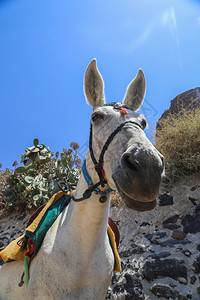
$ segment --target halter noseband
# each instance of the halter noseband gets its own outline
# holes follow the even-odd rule
[[[95,158],[92,146],[92,136],[93,132],[92,123],[90,129],[89,147],[90,155],[94,165],[96,171],[99,177],[99,182],[93,185],[93,183],[90,177],[87,172],[86,167],[86,162],[84,159],[83,164],[82,171],[85,179],[89,186],[89,188],[83,193],[83,197],[80,198],[76,200],[72,194],[72,198],[75,202],[79,202],[84,200],[90,198],[90,197],[93,191],[94,192],[98,194],[102,194],[99,200],[102,203],[106,202],[107,198],[107,194],[114,190],[110,189],[112,188],[108,188],[106,191],[102,191],[99,189],[99,185],[100,186],[104,187],[107,182],[105,178],[105,176],[103,168],[104,157],[105,153],[108,148],[108,147],[116,135],[125,125],[130,123],[136,125],[139,127],[141,126],[137,123],[133,121],[129,120],[130,121],[126,121],[118,126],[110,135],[106,141],[103,147],[99,157],[99,161],[97,162],[96,158]],[[124,115],[128,114],[127,109],[129,108],[125,105],[120,103],[112,102],[107,104],[101,105],[103,106],[112,106],[116,109],[120,109],[121,114]]]

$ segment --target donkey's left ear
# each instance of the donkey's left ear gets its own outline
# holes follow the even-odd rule
[[[104,89],[104,83],[101,75],[97,67],[97,64],[96,59],[93,59],[89,64],[86,70],[84,77],[84,91],[86,98],[86,99],[93,107],[93,109],[97,108],[99,106],[104,104],[105,102]]]
[[[146,83],[144,74],[142,70],[143,69],[139,69],[137,75],[129,85],[127,88],[127,89],[123,102],[125,104],[131,109],[134,111],[137,111],[141,106],[143,102],[145,94],[146,88]]]

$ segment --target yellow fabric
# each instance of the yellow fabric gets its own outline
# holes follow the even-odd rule
[[[4,260],[2,261],[7,262],[9,259],[14,260],[20,261],[24,261],[24,257],[29,250],[28,245],[24,252],[22,252],[20,251],[21,245],[18,245],[18,242],[24,237],[24,233],[23,235],[14,240],[4,249],[0,252],[0,257]],[[66,194],[60,190],[59,192],[53,195],[52,197],[42,210],[38,215],[34,221],[27,227],[25,233],[28,229],[28,231],[33,232],[35,231],[38,225],[45,213],[52,204],[53,204],[59,199]]]
[[[33,221],[26,229],[26,231],[33,232],[35,231],[38,225],[45,213],[51,205],[52,205],[59,199],[65,195],[65,193],[61,191],[59,191],[59,192],[53,195],[52,197],[42,210],[38,215],[34,221],[33,219]],[[68,195],[71,193],[69,192],[66,194]]]
[[[0,255],[4,262],[6,262],[10,259],[13,260],[24,261],[24,256],[27,251],[28,253],[28,249],[27,249],[23,252],[20,251],[20,247],[17,243],[25,236],[23,235],[22,235],[15,240],[10,243],[7,247],[0,252]]]
[[[115,260],[115,264],[113,270],[115,272],[121,272],[121,262],[118,252],[115,239],[115,235],[111,228],[109,224],[108,225],[107,230],[109,235],[112,246],[112,249],[114,254]]]
[[[28,245],[27,247],[22,253],[20,250],[20,246],[21,248],[20,242],[18,246],[18,242],[22,239],[23,239],[24,235],[22,235],[10,243],[6,248],[1,251],[0,252],[0,257],[4,260],[2,261],[7,262],[9,259],[14,260],[20,261],[24,261],[24,257],[29,250]],[[52,197],[33,222],[27,227],[25,232],[27,231],[34,232],[45,213],[52,204],[54,203],[63,196],[65,195],[65,193],[61,191],[52,196]],[[111,245],[112,243],[112,248],[114,255],[115,259],[115,263],[113,271],[116,272],[121,272],[121,263],[116,244],[115,239],[115,235],[112,230],[108,223],[108,228],[107,228],[110,239]]]

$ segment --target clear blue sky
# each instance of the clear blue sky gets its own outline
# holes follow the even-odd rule
[[[190,0],[95,0],[74,1],[60,0],[0,0],[0,120],[1,124],[0,137],[0,162],[4,167],[11,167],[14,160],[20,161],[20,157],[26,147],[32,145],[32,141],[36,137],[43,143],[49,146],[52,151],[61,150],[68,147],[71,141],[77,141],[83,150],[88,140],[90,108],[85,102],[83,91],[83,77],[86,66],[92,58],[97,57],[98,66],[104,78],[107,101],[122,101],[127,85],[136,74],[138,68],[142,68],[145,74],[147,83],[146,99],[142,111],[147,117],[150,123],[155,123],[176,95],[189,89],[200,86],[200,1]]]

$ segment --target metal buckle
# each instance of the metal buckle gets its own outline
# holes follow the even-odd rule
[[[66,182],[64,181],[58,181],[57,183],[59,188],[61,188],[59,189],[65,193],[69,192],[71,189],[70,185]]]

